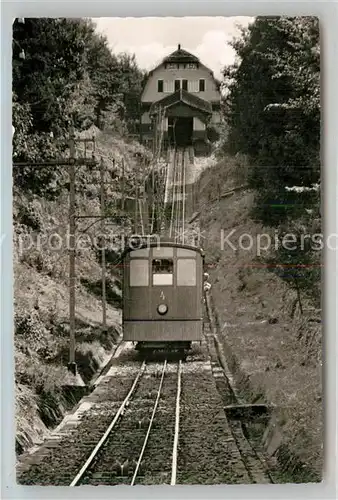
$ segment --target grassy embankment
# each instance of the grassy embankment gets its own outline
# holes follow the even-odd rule
[[[239,249],[238,238],[245,233],[251,235],[255,244],[258,234],[268,233],[273,238],[274,230],[263,227],[251,218],[254,193],[246,188],[248,166],[242,159],[226,158],[202,173],[198,183],[199,199],[201,211],[200,226],[204,234],[203,245],[210,268],[213,301],[217,313],[222,342],[242,396],[247,403],[267,402],[277,407],[272,423],[278,424],[272,433],[273,439],[265,439],[266,448],[273,457],[272,462],[278,460],[283,472],[278,481],[317,481],[321,479],[322,469],[322,397],[321,376],[322,370],[320,313],[312,298],[302,291],[302,315],[300,310],[297,292],[292,284],[276,275],[274,268],[264,265],[274,253],[273,247],[257,256],[257,245],[250,250]],[[229,238],[235,250],[225,242],[222,249],[222,229],[224,239],[234,228],[235,232]],[[263,429],[252,429],[261,445],[263,440]],[[249,246],[249,239],[243,237],[243,246]],[[240,190],[230,193],[235,186],[243,186]]]

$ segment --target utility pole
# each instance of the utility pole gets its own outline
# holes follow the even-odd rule
[[[105,237],[103,236],[103,244],[101,250],[101,256],[102,278],[102,328],[105,333],[107,331],[106,310],[106,262]],[[105,235],[105,200],[104,177],[104,163],[101,157],[100,168],[101,192],[101,231],[102,235]]]
[[[69,358],[68,369],[75,375],[77,371],[75,357],[75,291],[75,273],[76,243],[75,239],[76,225],[76,211],[75,188],[76,166],[80,165],[95,166],[97,163],[93,152],[92,159],[86,157],[78,158],[75,154],[75,142],[95,142],[94,139],[75,139],[75,134],[72,128],[68,143],[70,154],[69,159],[62,158],[43,161],[23,162],[13,163],[13,168],[22,168],[26,167],[35,168],[45,168],[68,167],[70,185],[69,192],[69,314],[70,336]]]
[[[86,146],[87,142],[94,142],[94,139],[78,139],[76,140],[85,143],[85,157],[83,158],[76,159],[75,148],[75,143],[76,141],[73,127],[71,130],[69,142],[70,157],[69,164],[69,179],[70,183],[69,198],[69,313],[70,335],[70,344],[68,369],[76,376],[77,368],[75,357],[76,342],[75,333],[75,314],[76,292],[75,286],[76,282],[76,206],[75,184],[76,178],[76,164],[82,163],[86,164],[87,160],[86,153]],[[92,161],[95,165],[94,153],[93,153]]]
[[[122,196],[121,205],[122,211],[124,211],[125,205],[125,171],[124,158],[122,158]]]
[[[140,215],[140,219],[141,229],[142,236],[145,236],[145,223],[143,217],[144,210],[144,206],[146,206],[146,201],[144,196],[143,194],[143,199],[140,199],[139,197],[138,203]]]
[[[137,234],[138,228],[138,219],[139,201],[139,191],[138,180],[136,180],[136,188],[135,205],[134,218],[135,216],[134,225],[134,233]]]
[[[122,156],[122,192],[121,207],[122,221],[123,219],[122,226],[122,236],[123,246],[125,243],[125,219],[124,215],[125,203],[125,168],[124,159]]]
[[[186,188],[186,184],[185,186],[186,180],[186,175],[187,155],[184,154],[183,159],[183,169],[182,178],[183,176],[182,183],[182,244],[186,243],[185,242],[185,216]]]
[[[75,376],[77,371],[75,359],[75,254],[75,232],[76,226],[75,203],[75,137],[74,132],[72,129],[69,144],[70,155],[69,176],[70,185],[69,204],[69,279],[69,311],[70,333],[70,348],[68,368]]]

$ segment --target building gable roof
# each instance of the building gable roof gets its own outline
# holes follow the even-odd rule
[[[172,53],[168,56],[163,59],[163,63],[178,62],[199,62],[199,59],[195,56],[187,51],[181,48],[181,45],[179,44],[177,49]]]
[[[208,70],[214,79],[213,71],[202,63],[201,62],[198,57],[181,48],[181,45],[179,44],[177,49],[169,55],[167,56],[158,64],[151,70],[149,72],[148,77],[152,76],[155,71],[163,65],[171,62],[176,63],[187,63],[192,62],[197,63],[201,66]]]
[[[215,83],[219,93],[220,86],[221,84],[219,80],[215,78],[213,71],[202,63],[200,61],[196,56],[181,48],[181,45],[179,44],[177,49],[169,55],[164,58],[160,64],[159,64],[148,73],[143,90],[141,100],[142,101],[147,88],[148,82],[153,76],[157,69],[158,69],[164,65],[170,63],[187,63],[192,62],[197,63],[201,67],[208,71]]]

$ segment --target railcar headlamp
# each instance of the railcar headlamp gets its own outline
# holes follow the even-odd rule
[[[159,306],[158,304],[157,310],[159,314],[163,315],[167,313],[168,309],[167,305],[165,304],[160,304]]]

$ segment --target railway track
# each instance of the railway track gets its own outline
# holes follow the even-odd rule
[[[151,365],[144,360],[129,391],[106,430],[83,465],[70,484],[71,488],[83,484],[129,484],[133,486],[138,483],[146,484],[167,483],[176,484],[179,426],[181,381],[181,361],[172,367],[165,358],[159,373],[157,365]],[[176,391],[172,391],[172,383],[166,387],[165,378],[169,368],[174,368],[176,365],[177,375]],[[167,426],[163,427],[164,422],[156,422],[164,418],[157,415],[159,409],[166,414]],[[163,430],[169,438],[165,447],[163,441]],[[147,371],[151,366],[155,368],[155,372],[147,376]],[[155,456],[150,450],[157,447],[157,459],[151,459]],[[154,394],[154,379],[160,382]],[[175,415],[172,414],[175,407]]]
[[[26,464],[25,470],[18,478],[18,483],[42,485],[97,485],[216,484],[271,483],[264,465],[243,434],[241,425],[228,419],[223,407],[230,402],[231,391],[225,384],[226,379],[222,372],[208,318],[205,318],[205,338],[201,346],[195,345],[185,364],[181,362],[153,361],[137,362],[137,355],[131,351],[121,354],[121,359],[116,359],[113,371],[105,376],[96,389],[95,403],[79,416],[79,422],[74,429],[70,428],[61,441],[49,441],[45,455],[33,465]]]
[[[141,363],[134,351],[120,355],[114,362],[114,370],[100,381],[100,386],[94,392],[95,402],[80,416],[81,424],[56,444],[50,443],[41,464],[36,462],[20,479],[22,484],[83,485],[154,484],[219,484],[266,483],[273,482],[263,460],[246,439],[241,421],[228,419],[224,407],[239,402],[230,375],[222,362],[218,348],[218,340],[209,299],[211,294],[206,293],[204,327],[204,340],[188,358],[188,363],[151,362],[148,358]],[[172,228],[184,227],[184,198],[180,208],[176,188],[173,198],[173,213],[177,215],[170,220]],[[180,153],[177,157],[176,167],[182,167],[177,179],[179,186],[183,183],[184,155]]]

